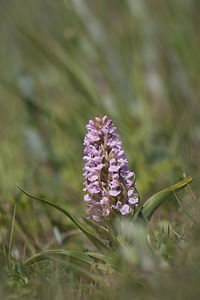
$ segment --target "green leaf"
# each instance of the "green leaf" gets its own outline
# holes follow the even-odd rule
[[[91,252],[87,252],[87,254],[88,256],[96,259],[99,260],[106,262],[106,256],[101,254],[102,253]]]
[[[138,215],[138,216],[148,222],[151,218],[153,214],[160,205],[168,198],[172,196],[174,196],[174,191],[177,190],[184,188],[184,187],[192,181],[192,177],[190,176],[181,181],[157,193],[148,199],[143,206],[140,211]]]
[[[31,194],[27,192],[19,185],[16,186],[25,194],[31,198],[39,201],[43,203],[53,207],[64,214],[66,216],[85,234],[99,250],[103,251],[103,250],[107,249],[106,245],[100,240],[89,230],[85,224],[83,224],[67,210],[64,208],[60,206],[42,198]]]
[[[92,273],[91,272],[90,270],[93,263],[93,259],[89,256],[88,255],[78,251],[70,250],[50,250],[42,252],[41,252],[34,255],[26,260],[23,265],[28,267],[35,263],[37,263],[50,259],[63,263],[67,263],[67,264],[70,268],[75,270],[86,275],[86,276],[95,281],[102,281],[102,277]],[[84,263],[88,264],[88,268],[81,264]],[[63,257],[64,259],[60,261],[59,260],[60,257]],[[66,258],[68,259],[66,262]]]
[[[48,259],[53,258],[53,256],[61,256],[75,259],[75,260],[89,264],[93,263],[92,262],[92,259],[87,255],[78,251],[70,250],[50,250],[42,252],[41,252],[34,255],[27,259],[24,263],[24,265],[29,265]]]

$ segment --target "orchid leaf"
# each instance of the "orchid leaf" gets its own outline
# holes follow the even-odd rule
[[[33,199],[40,201],[40,202],[55,208],[56,209],[61,212],[66,216],[83,232],[92,242],[99,250],[104,250],[107,248],[105,244],[99,239],[89,230],[85,224],[83,224],[65,208],[64,208],[45,199],[31,194],[24,190],[23,189],[20,185],[17,185],[17,186],[24,194]]]
[[[30,265],[44,260],[52,258],[55,256],[60,256],[74,259],[77,261],[82,262],[87,264],[91,264],[92,263],[92,259],[87,255],[78,251],[70,250],[49,250],[47,251],[41,252],[34,255],[27,259],[24,263],[24,265]]]
[[[138,215],[138,217],[139,217],[143,219],[147,222],[149,222],[152,216],[159,206],[167,199],[174,197],[174,191],[179,190],[183,188],[192,181],[192,177],[190,176],[181,181],[169,187],[164,189],[152,196],[145,202],[140,211]]]

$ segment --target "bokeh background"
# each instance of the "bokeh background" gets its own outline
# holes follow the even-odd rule
[[[85,0],[19,0],[3,0],[0,5],[0,207],[0,244],[4,244],[12,217],[13,205],[17,199],[17,209],[16,220],[18,225],[13,250],[18,258],[23,256],[24,238],[33,250],[43,249],[55,235],[59,240],[59,232],[74,228],[71,224],[50,209],[27,200],[16,188],[16,183],[20,183],[25,189],[37,194],[42,194],[68,208],[77,215],[82,215],[84,208],[82,186],[82,172],[83,140],[86,132],[85,125],[96,116],[107,115],[117,125],[129,163],[129,167],[136,172],[138,190],[143,201],[156,192],[182,178],[184,173],[195,178],[192,187],[197,196],[200,190],[198,182],[200,159],[200,54],[199,16],[200,4],[199,0],[171,0],[167,1],[147,0],[103,0],[99,1]],[[168,219],[175,208],[173,204],[159,211],[157,218],[163,215]]]

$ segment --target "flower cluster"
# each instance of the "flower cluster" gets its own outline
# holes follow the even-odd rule
[[[85,188],[83,190],[88,193],[84,197],[84,199],[87,203],[89,213],[92,218],[100,223],[102,219],[110,215],[115,211],[119,212],[123,215],[129,214],[138,207],[139,196],[135,186],[136,186],[134,173],[129,171],[128,164],[124,151],[121,148],[122,143],[119,139],[119,135],[115,133],[116,129],[111,120],[107,120],[106,115],[102,119],[96,116],[95,121],[90,120],[86,128],[88,132],[85,137],[84,142],[84,156],[83,158],[86,162],[84,168],[83,167],[85,180],[84,184]]]

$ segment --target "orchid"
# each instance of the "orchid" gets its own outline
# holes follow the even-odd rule
[[[90,120],[86,128],[88,132],[85,137],[84,142],[84,155],[85,165],[83,169],[85,178],[84,187],[85,194],[84,199],[86,201],[90,217],[96,221],[102,223],[104,218],[106,218],[118,212],[122,215],[133,214],[138,207],[139,201],[139,195],[136,186],[135,174],[129,170],[128,163],[124,152],[121,147],[122,143],[119,138],[119,136],[116,132],[116,127],[113,125],[112,120],[107,120],[107,115],[102,118],[96,117],[95,121]]]

